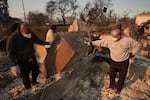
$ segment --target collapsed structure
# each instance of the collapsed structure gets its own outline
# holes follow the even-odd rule
[[[148,12],[146,13],[140,14],[136,16],[136,20],[135,23],[139,26],[140,26],[145,23],[149,21],[150,19],[150,12]]]
[[[101,54],[97,53],[93,55],[88,55],[89,52],[91,52],[91,47],[86,46],[83,41],[90,37],[89,34],[89,29],[87,26],[87,24],[76,19],[69,29],[69,32],[60,32],[56,38],[56,45],[52,46],[50,49],[46,50],[43,46],[36,49],[42,53],[40,54],[46,57],[46,67],[48,74],[49,78],[45,83],[40,76],[39,78],[40,84],[36,86],[31,90],[24,90],[22,85],[21,79],[17,79],[11,78],[11,80],[15,80],[10,84],[8,84],[4,86],[0,95],[0,99],[14,99],[19,100],[23,99],[36,100],[88,100],[86,99],[95,100],[133,100],[141,99],[144,100],[148,100],[150,96],[150,61],[147,55],[138,53],[145,56],[136,55],[134,62],[132,60],[131,62],[127,77],[123,91],[119,96],[112,91],[108,88],[109,84],[109,79],[108,75],[109,69],[109,63],[102,62],[106,59],[100,60],[99,61],[99,57],[106,58],[106,56]],[[131,25],[130,30],[134,35],[137,30]],[[62,76],[57,80],[56,78],[58,72]],[[7,72],[6,70],[7,76],[11,76]],[[108,56],[106,60],[110,60]]]
[[[140,52],[141,55],[148,57],[150,57],[150,12],[146,12],[148,13],[144,13],[136,16],[136,25],[137,25],[139,29],[139,33],[140,32],[143,34],[144,38],[145,39],[141,39],[141,42],[143,46],[143,48]]]

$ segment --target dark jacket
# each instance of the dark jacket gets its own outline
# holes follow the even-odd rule
[[[27,60],[33,58],[34,54],[35,56],[34,43],[35,43],[43,45],[49,45],[49,42],[45,42],[41,40],[33,33],[31,33],[31,38],[29,39],[24,37],[22,34],[18,33],[14,33],[10,36],[9,37],[7,43],[7,52],[10,59],[14,64],[17,64],[17,61],[20,60],[22,61]]]

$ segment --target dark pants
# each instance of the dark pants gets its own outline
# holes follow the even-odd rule
[[[33,83],[37,81],[37,77],[39,73],[39,67],[36,60],[35,56],[31,59],[30,59],[23,61],[19,60],[18,63],[20,67],[21,71],[21,75],[23,80],[23,85],[24,83],[25,88],[27,88],[27,89],[31,87],[31,81],[33,82]],[[31,79],[30,81],[29,75],[32,70],[32,81]]]
[[[128,60],[121,62],[119,62],[111,61],[110,72],[110,85],[111,87],[115,87],[117,84],[117,91],[121,91],[121,90],[123,87],[125,79],[128,69],[129,63],[129,58]],[[118,71],[119,75],[119,79],[117,83],[116,85],[115,83],[115,79]]]

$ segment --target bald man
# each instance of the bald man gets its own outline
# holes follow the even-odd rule
[[[105,47],[109,48],[110,52],[111,59],[110,72],[110,88],[114,89],[117,88],[117,93],[120,93],[123,87],[125,78],[126,76],[129,64],[129,58],[134,56],[138,51],[140,48],[140,44],[136,41],[133,39],[129,37],[122,36],[120,29],[116,29],[111,32],[111,36],[106,37],[105,39],[94,41],[93,40],[92,45],[100,47]],[[119,79],[116,85],[115,79],[118,72],[119,74]]]
[[[36,43],[42,45],[52,45],[52,42],[45,42],[41,40],[31,31],[30,26],[26,23],[22,23],[24,22],[20,23],[18,28],[18,32],[15,33],[10,36],[8,40],[7,47],[7,51],[10,59],[13,63],[14,65],[18,65],[20,66],[21,74],[23,81],[23,83],[26,89],[30,89],[31,88],[31,84],[34,85],[38,83],[37,81],[37,77],[39,73],[39,68],[36,60],[34,47],[34,43]],[[32,70],[32,80],[30,80],[29,75],[29,74]]]

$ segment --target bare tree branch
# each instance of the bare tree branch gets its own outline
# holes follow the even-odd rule
[[[58,15],[56,16],[61,16],[64,23],[65,25],[66,21],[66,17],[68,16],[71,17],[76,14],[76,11],[78,7],[77,2],[77,0],[57,0],[53,1],[50,1],[47,3],[46,10],[49,15],[55,16]]]

